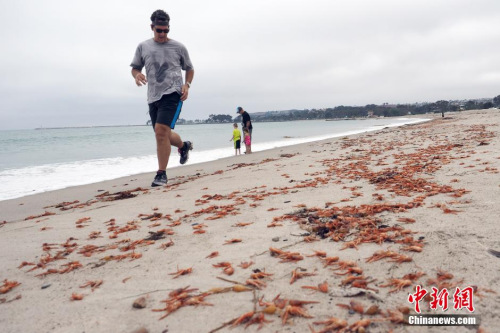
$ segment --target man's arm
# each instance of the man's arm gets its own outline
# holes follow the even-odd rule
[[[142,72],[134,68],[132,68],[131,73],[135,80],[137,86],[141,86],[146,84],[147,82],[147,80],[144,74],[142,74]]]
[[[192,69],[185,72],[185,81],[186,83],[182,86],[182,90],[181,101],[185,101],[188,97],[189,89],[191,84],[194,77],[194,70]]]
[[[244,115],[245,115],[244,120],[246,119],[245,124],[245,128],[249,130],[251,119],[249,115],[247,115],[249,114],[245,112]]]

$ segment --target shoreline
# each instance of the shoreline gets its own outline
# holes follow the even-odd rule
[[[31,194],[15,198],[0,200],[0,211],[7,212],[11,211],[8,206],[15,205],[27,205],[31,206],[36,202],[43,202],[47,205],[57,197],[65,197],[77,191],[77,200],[83,200],[86,198],[91,198],[92,193],[99,194],[100,189],[112,187],[118,191],[125,191],[134,187],[132,186],[149,188],[151,182],[149,178],[154,177],[154,171],[150,172],[144,172],[102,181],[73,186]],[[246,158],[243,162],[256,156],[256,154],[263,154],[262,158],[270,158],[279,152],[281,153],[288,148],[301,148],[301,146],[332,140],[338,140],[344,137],[354,137],[388,129],[410,126],[433,121],[433,119],[424,118],[422,122],[387,127],[383,127],[369,131],[364,131],[359,133],[344,135],[344,134],[324,139],[305,142],[267,149],[253,152],[252,156],[248,155],[240,155],[237,159]],[[183,173],[183,169],[188,174],[197,173],[191,169],[200,170],[207,168],[207,170],[220,168],[219,164],[230,163],[234,156],[229,156],[213,160],[193,164],[179,165],[174,167],[168,168],[169,179],[169,183]],[[418,115],[412,118],[421,119]],[[216,163],[216,167],[209,164]],[[5,219],[0,216],[1,221]]]
[[[307,137],[285,137],[279,140],[257,143],[254,148],[254,152],[280,148],[300,144],[305,144],[316,141],[373,132],[384,128],[404,126],[409,124],[402,125],[390,123],[390,125],[374,125],[368,128],[350,131],[348,130],[342,133],[334,134],[325,134]],[[60,188],[55,188],[51,184],[52,189],[47,189],[39,188],[31,192],[23,191],[17,191],[11,187],[15,185],[12,180],[8,180],[6,185],[11,191],[7,193],[12,193],[10,198],[5,198],[5,193],[2,193],[2,197],[0,201],[10,200],[27,196],[54,191],[66,188],[85,185],[118,179],[125,177],[134,177],[135,173],[127,176],[123,166],[116,177],[111,179],[106,179],[102,173],[91,174],[88,183],[68,185],[68,184],[56,186]],[[192,155],[191,161],[197,164],[215,161],[223,158],[232,157],[232,154],[228,153],[223,156],[216,156],[214,160],[207,160],[207,153],[211,151],[220,154],[221,147],[210,150],[195,152],[195,154],[203,154],[194,156],[197,160],[195,162]],[[86,160],[63,163],[48,164],[36,166],[34,168],[48,168],[66,166],[70,169],[74,163],[81,163],[89,166],[93,170],[92,161],[100,161],[101,159],[96,160]],[[431,119],[422,117],[419,115],[411,117],[398,117],[398,119],[409,119],[405,121],[417,121],[421,122],[430,121]],[[169,170],[180,166],[174,160]],[[59,170],[62,174],[62,177],[68,176],[67,171]],[[23,173],[23,168],[12,169]],[[123,157],[126,159],[130,158],[133,159],[138,156]],[[136,174],[141,174],[151,171],[141,171]],[[55,174],[51,174],[49,179],[55,178]],[[137,158],[145,158],[150,156],[140,156]],[[108,158],[102,158],[104,162]],[[381,121],[387,118],[380,118]],[[114,158],[109,158],[109,160],[114,160]],[[36,187],[35,183],[32,188]],[[155,161],[157,156],[154,156]],[[173,155],[172,157],[178,157]]]
[[[291,119],[285,120],[279,120],[271,121],[273,120],[259,121],[258,118],[253,122],[260,123],[264,123],[287,122],[296,121],[319,120],[331,121],[350,120],[356,120],[379,119],[402,118],[406,117],[410,117],[414,116],[419,117],[429,116],[434,117],[434,114],[411,114],[413,115],[408,115],[389,117],[377,116],[379,117],[363,117],[341,118],[310,119],[299,119],[295,120]],[[100,125],[78,126],[54,127],[43,127],[33,128],[33,130],[43,130],[66,129],[96,128],[119,127],[129,127],[148,126],[152,126],[149,124],[130,124],[128,125]],[[178,123],[179,126],[190,125],[217,124],[231,124],[234,122],[224,122],[220,123],[212,122],[202,122],[198,123],[192,122],[187,121],[186,123]],[[459,111],[450,111],[447,113],[453,113]],[[30,130],[28,129],[13,129],[16,130]]]
[[[0,297],[0,321],[5,332],[31,331],[76,332],[133,332],[141,327],[143,332],[255,332],[261,323],[264,331],[308,331],[325,329],[324,321],[331,317],[339,318],[339,327],[365,327],[366,332],[471,332],[467,327],[441,327],[407,326],[402,323],[404,310],[414,311],[407,298],[417,284],[428,290],[434,285],[450,290],[450,311],[430,310],[427,302],[420,302],[425,314],[471,314],[467,309],[453,310],[453,294],[456,288],[475,287],[475,315],[481,315],[481,328],[492,333],[500,328],[496,314],[500,308],[498,258],[494,255],[500,248],[497,238],[500,189],[500,111],[479,110],[435,118],[430,121],[261,151],[236,159],[232,157],[169,169],[169,184],[163,188],[149,188],[151,173],[147,173],[32,195],[0,202],[0,251],[1,279],[22,283]],[[167,309],[169,293],[188,286],[199,289],[188,293],[184,301],[202,303]],[[277,300],[301,300],[318,302],[300,305],[285,318],[285,308],[272,310],[258,304],[260,298],[269,305]],[[132,308],[133,301],[144,296],[145,309]],[[238,325],[236,318],[253,311],[250,320]],[[82,287],[87,281],[104,281],[93,289]],[[236,284],[246,285],[246,293],[229,290]],[[227,262],[234,272],[230,276],[224,268],[213,266]],[[82,294],[82,300],[71,300],[73,294]],[[304,275],[293,282],[293,272]],[[281,250],[273,257],[271,248]],[[337,303],[355,308],[350,311]],[[383,252],[389,257],[376,259]],[[248,269],[242,262],[253,263]],[[185,320],[192,317],[203,320]]]

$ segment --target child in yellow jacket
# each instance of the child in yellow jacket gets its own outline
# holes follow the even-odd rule
[[[228,141],[234,141],[235,155],[235,156],[238,155],[238,152],[241,156],[241,149],[240,151],[241,141],[241,133],[239,129],[238,130],[238,125],[235,123],[234,122],[233,129],[233,133],[232,138]]]

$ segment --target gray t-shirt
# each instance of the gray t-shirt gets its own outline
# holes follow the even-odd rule
[[[149,104],[159,100],[163,95],[175,92],[181,93],[183,82],[182,74],[181,70],[190,71],[193,67],[186,47],[181,43],[171,39],[164,43],[157,43],[152,38],[139,44],[137,48],[132,62],[131,67],[140,71],[145,67],[148,84],[148,88],[147,99]]]

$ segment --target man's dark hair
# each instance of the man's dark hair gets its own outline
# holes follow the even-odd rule
[[[155,22],[166,22],[168,26],[168,24],[170,20],[169,14],[164,11],[159,9],[152,13],[151,17],[151,21],[154,26],[155,24]]]

